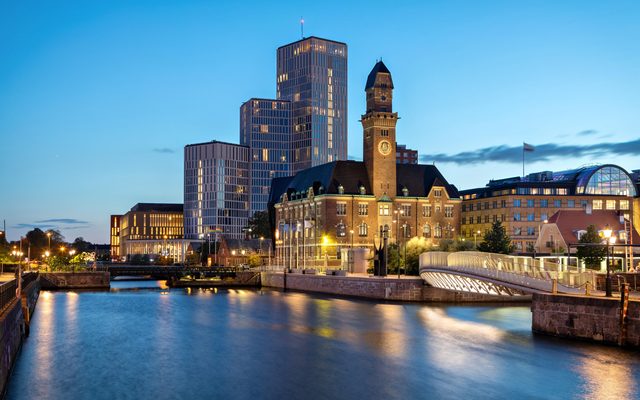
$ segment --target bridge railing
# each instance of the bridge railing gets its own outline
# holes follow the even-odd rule
[[[578,268],[545,260],[521,256],[514,256],[473,251],[451,253],[441,252],[428,252],[420,255],[420,268],[426,268],[443,267],[477,273],[481,275],[494,278],[499,275],[506,279],[517,275],[549,282],[556,278],[559,284],[569,287],[581,287],[588,281],[592,283],[595,282],[595,275],[593,271],[581,272]]]

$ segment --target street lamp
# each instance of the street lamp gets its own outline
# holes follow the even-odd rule
[[[349,272],[353,272],[353,266],[354,258],[353,260],[354,255],[353,251],[354,243],[354,230],[352,229],[351,228],[349,232],[351,236],[350,254],[349,257]]]
[[[52,235],[50,231],[46,233],[46,234],[48,238],[48,251],[52,250],[51,249],[51,235]]]
[[[612,230],[608,224],[604,228],[603,233],[606,243],[606,250],[607,254],[606,263],[606,274],[605,289],[605,293],[606,297],[612,297],[612,283],[610,274],[609,255],[609,245],[615,243],[615,237],[612,237]]]
[[[474,232],[474,248],[475,246],[477,250],[477,235],[480,235],[481,231],[480,230],[476,230],[478,231]]]

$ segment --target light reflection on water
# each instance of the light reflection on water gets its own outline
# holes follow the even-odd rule
[[[30,336],[23,347],[9,385],[7,399],[48,399],[303,398],[307,399],[408,398],[638,398],[639,353],[606,347],[534,336],[530,333],[531,317],[529,307],[448,306],[440,307],[416,304],[386,304],[273,291],[199,289],[171,290],[156,282],[117,282],[112,292],[42,292],[33,320]]]

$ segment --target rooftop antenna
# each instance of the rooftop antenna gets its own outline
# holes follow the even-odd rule
[[[304,39],[304,20],[302,16],[300,19],[301,34],[301,38]]]

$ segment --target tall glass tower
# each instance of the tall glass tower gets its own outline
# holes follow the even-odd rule
[[[250,218],[255,212],[267,210],[267,205],[272,178],[290,176],[291,130],[291,121],[290,102],[281,100],[253,98],[242,104],[240,111],[240,144],[249,147],[250,191]]]
[[[277,53],[277,99],[291,101],[292,124],[291,159],[292,174],[307,168],[333,161],[347,159],[347,44],[311,36],[278,48]]]

